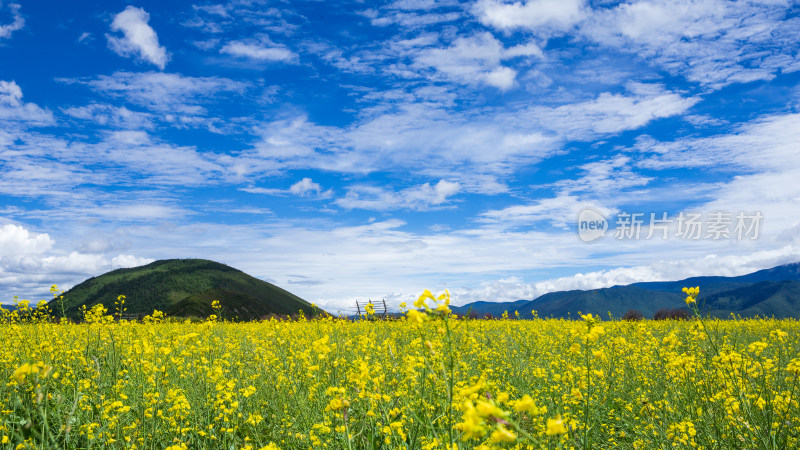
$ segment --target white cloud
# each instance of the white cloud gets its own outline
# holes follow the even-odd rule
[[[513,173],[521,165],[533,164],[561,150],[564,143],[570,140],[586,141],[640,127],[655,120],[685,113],[699,98],[686,98],[659,85],[642,85],[631,82],[628,93],[603,93],[592,99],[554,107],[534,105],[513,110],[486,108],[479,110],[455,111],[436,103],[404,98],[400,93],[392,98],[392,108],[365,115],[347,128],[316,125],[303,116],[264,124],[260,129],[261,138],[253,147],[232,158],[228,165],[238,168],[241,177],[272,174],[289,169],[319,169],[338,172],[363,174],[379,170],[394,172],[411,169],[427,176],[457,181],[472,192],[497,193],[497,176]],[[379,195],[370,187],[372,194],[358,195],[361,200]]]
[[[22,94],[21,88],[13,81],[9,82],[5,81],[0,81],[0,102],[8,106],[16,107],[21,106],[21,102]]]
[[[148,264],[155,261],[154,259],[150,258],[145,258],[139,257],[132,255],[117,255],[112,258],[110,265],[114,268],[125,268],[136,267]]]
[[[109,48],[121,56],[129,56],[136,55],[141,59],[151,63],[163,70],[167,63],[169,57],[165,48],[159,44],[157,34],[148,24],[150,16],[144,9],[128,5],[124,11],[116,15],[111,25],[111,31],[119,31],[123,32],[123,38],[107,35]]]
[[[15,258],[24,255],[39,255],[49,251],[55,242],[45,233],[33,233],[21,226],[13,224],[6,224],[0,228],[0,259],[7,258]]]
[[[6,24],[0,24],[0,39],[9,38],[14,31],[18,31],[24,27],[25,21],[20,12],[20,5],[15,3],[8,4],[8,9],[11,13],[13,17],[13,22]],[[2,3],[0,3],[0,10],[2,7]]]
[[[7,298],[0,299],[7,302],[15,295],[25,298],[32,294],[40,295],[43,299],[51,298],[46,293],[50,285],[56,283],[62,288],[66,288],[91,276],[95,276],[112,269],[144,264],[152,261],[152,259],[123,254],[108,257],[100,253],[65,252],[56,246],[55,240],[47,233],[39,233],[33,232],[23,226],[14,224],[6,224],[0,228],[0,289]]]
[[[700,101],[699,97],[684,97],[677,93],[665,90],[662,85],[646,85],[638,83],[628,83],[629,94],[619,94],[603,93],[593,100],[563,105],[555,108],[538,106],[533,107],[522,116],[538,121],[544,126],[569,139],[584,140],[603,134],[613,134],[626,130],[636,129],[656,119],[680,115]]]
[[[759,171],[796,170],[800,169],[800,160],[795,157],[800,136],[800,114],[780,114],[760,118],[738,127],[734,133],[717,135],[703,138],[683,139],[670,142],[653,142],[641,149],[649,154],[639,164],[643,167],[657,169],[704,167],[715,168],[719,170],[744,169],[748,171]]]
[[[278,195],[278,196],[293,195],[304,197],[312,196],[318,199],[323,199],[330,198],[333,194],[333,189],[323,191],[321,185],[315,182],[310,178],[306,177],[293,184],[287,189],[264,188],[254,187],[240,188],[241,191],[257,194]]]
[[[414,29],[423,28],[435,24],[442,24],[455,21],[461,18],[463,14],[458,12],[435,13],[430,11],[422,13],[402,11],[390,11],[380,15],[377,11],[371,10],[364,13],[367,17],[370,17],[372,26],[384,26],[397,25],[409,29]]]
[[[617,155],[608,159],[584,164],[578,167],[583,172],[580,177],[563,179],[554,183],[561,193],[589,193],[594,196],[615,197],[623,197],[621,194],[625,189],[647,185],[653,178],[633,172],[635,162],[630,157]]]
[[[441,205],[447,202],[448,198],[458,193],[461,189],[460,183],[441,180],[434,185],[428,183],[408,188],[395,192],[372,186],[353,186],[348,189],[345,197],[335,200],[336,204],[347,209],[362,209],[383,211],[401,209],[424,210]]]
[[[192,146],[179,146],[152,138],[144,130],[122,130],[100,133],[97,142],[88,143],[61,136],[55,137],[37,132],[21,132],[8,135],[0,130],[0,166],[4,175],[0,178],[0,193],[18,197],[33,197],[46,198],[50,205],[68,208],[72,205],[82,205],[88,209],[94,204],[107,202],[117,195],[106,193],[104,187],[113,185],[126,190],[125,201],[131,201],[135,191],[129,189],[134,185],[155,190],[147,196],[158,196],[157,190],[172,186],[206,186],[215,185],[230,177],[228,167],[224,164],[222,156],[212,152],[203,152]]]
[[[475,5],[473,10],[483,24],[503,30],[519,28],[527,28],[536,32],[565,31],[581,20],[585,14],[583,0],[529,0],[524,3],[520,2],[508,3],[496,0],[479,0]]]
[[[71,107],[62,109],[63,113],[74,118],[90,121],[102,126],[106,126],[118,128],[127,128],[131,129],[152,127],[152,114],[134,111],[132,111],[125,107],[117,107],[112,105],[93,103],[88,105],[79,107]]]
[[[458,6],[457,0],[396,0],[386,7],[390,9],[409,10],[424,10],[426,11],[449,6]]]
[[[124,166],[126,171],[145,177],[152,185],[203,185],[212,183],[225,173],[224,166],[217,162],[217,155],[209,152],[200,152],[194,147],[173,145],[158,141],[153,141],[144,131],[117,131],[108,134],[104,140],[91,149],[95,154],[88,156],[119,166]]]
[[[87,85],[96,91],[109,97],[123,99],[132,104],[144,107],[150,110],[170,115],[204,115],[207,111],[200,105],[212,100],[218,93],[243,93],[250,85],[246,83],[220,77],[193,77],[170,73],[150,72],[133,73],[129,72],[117,72],[112,75],[101,75],[92,79],[57,79],[63,83]]]
[[[789,70],[800,62],[798,55],[800,36],[800,19],[786,16],[792,2],[783,1],[755,2],[715,0],[644,0],[595,10],[580,27],[581,34],[589,39],[607,46],[635,54],[673,73],[685,75],[689,80],[715,88],[734,83],[771,79],[782,69]]]
[[[503,44],[487,32],[483,32],[467,37],[459,37],[447,48],[427,48],[418,51],[415,57],[414,67],[423,69],[429,67],[434,68],[439,76],[467,85],[484,84],[495,87],[504,91],[513,88],[517,72],[513,69],[502,65],[501,60],[522,56],[542,56],[541,49],[534,43],[523,44],[509,49],[504,48]]]
[[[220,53],[228,54],[232,56],[242,57],[258,61],[269,61],[294,62],[298,59],[298,55],[285,47],[281,45],[277,45],[271,42],[241,41],[232,41],[227,43],[220,49]]]
[[[482,213],[478,222],[492,224],[496,224],[505,228],[512,228],[518,226],[527,226],[540,221],[551,223],[555,227],[563,228],[574,223],[581,208],[594,205],[581,201],[577,196],[562,194],[556,197],[541,199],[526,205],[516,205],[497,210],[490,210]]]
[[[497,88],[504,91],[509,89],[514,86],[517,72],[511,68],[505,67],[499,67],[487,73],[483,74],[484,79],[486,84]]]
[[[505,58],[511,58],[521,56],[535,56],[541,58],[544,56],[542,50],[539,45],[532,42],[526,44],[522,44],[506,49],[503,54]]]
[[[47,125],[52,124],[54,120],[51,112],[40,107],[32,103],[26,103],[22,102],[22,98],[23,94],[21,88],[13,81],[6,81],[0,80],[0,120],[16,121],[26,123],[33,125]]]
[[[765,218],[765,228],[778,232],[800,225],[800,217],[789,212],[795,211],[800,195],[800,185],[796,181],[800,176],[800,161],[797,157],[798,142],[800,142],[800,114],[783,114],[764,117],[737,128],[731,133],[703,138],[683,139],[670,142],[653,144],[647,148],[655,152],[646,154],[637,164],[642,168],[653,169],[701,169],[712,173],[737,174],[717,182],[709,181],[711,200],[701,206],[706,211],[721,210],[736,213],[742,211],[751,213],[755,210],[761,211]]]
[[[115,203],[103,205],[88,207],[80,211],[81,215],[86,218],[98,218],[123,221],[135,221],[145,222],[161,220],[174,220],[185,216],[194,214],[194,212],[183,208],[159,204],[147,203]]]
[[[306,177],[300,181],[294,184],[289,188],[289,192],[296,195],[303,196],[308,195],[315,192],[318,196],[321,191],[321,187],[320,184],[313,182],[311,178]]]

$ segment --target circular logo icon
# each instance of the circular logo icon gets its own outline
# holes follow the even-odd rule
[[[578,217],[578,234],[580,239],[585,242],[590,242],[605,236],[605,235],[608,230],[608,223],[602,213],[593,208],[588,207],[580,210]]]

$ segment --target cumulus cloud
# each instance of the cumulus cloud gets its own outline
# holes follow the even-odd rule
[[[124,11],[116,15],[111,25],[111,31],[124,33],[122,37],[107,35],[109,48],[118,54],[127,57],[135,55],[142,60],[153,64],[163,70],[168,62],[169,57],[165,48],[159,44],[157,34],[148,24],[150,16],[144,9],[128,5]]]
[[[0,258],[16,258],[25,255],[40,255],[50,250],[53,246],[54,242],[47,233],[34,233],[21,226],[13,224],[6,224],[0,228]]]
[[[9,297],[1,300],[9,300],[14,294],[25,298],[33,294],[37,295],[44,294],[53,282],[63,288],[67,288],[91,276],[95,276],[110,270],[123,267],[131,267],[149,263],[152,259],[128,254],[108,255],[101,253],[83,253],[75,251],[66,252],[56,246],[55,240],[47,233],[34,232],[21,225],[13,224],[5,224],[0,229],[0,292]]]
[[[508,3],[503,1],[493,0],[479,0],[475,5],[473,10],[483,24],[504,30],[518,28],[526,28],[537,32],[562,31],[567,30],[583,18],[585,14],[584,8],[585,0],[529,0],[525,2]]]
[[[319,194],[321,190],[320,184],[313,182],[311,178],[306,177],[300,181],[294,184],[289,188],[289,192],[293,194],[301,196],[305,196],[314,193]]]
[[[504,91],[514,87],[517,71],[507,66],[503,66],[501,62],[508,59],[522,56],[529,57],[542,57],[541,49],[534,43],[523,44],[507,49],[491,33],[485,32],[466,37],[459,37],[448,47],[442,48],[436,47],[420,50],[415,58],[415,66],[419,68],[433,67],[438,75],[463,84],[486,84]]]

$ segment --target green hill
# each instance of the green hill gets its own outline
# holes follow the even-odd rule
[[[172,259],[157,261],[144,266],[117,270],[86,280],[64,293],[65,315],[77,319],[80,315],[80,306],[85,305],[88,309],[101,302],[112,312],[118,295],[126,295],[127,314],[137,316],[150,315],[155,308],[173,317],[206,317],[213,313],[211,301],[220,300],[225,318],[237,318],[241,320],[252,320],[271,314],[294,314],[301,310],[307,315],[312,314],[312,307],[308,302],[285,290],[226,265],[209,260],[195,259]],[[60,311],[59,301],[53,300],[50,306],[55,311]]]

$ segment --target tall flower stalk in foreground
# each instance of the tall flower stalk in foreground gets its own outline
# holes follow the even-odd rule
[[[447,365],[445,372],[447,377],[447,425],[449,441],[451,445],[454,443],[452,410],[454,386],[455,382],[454,378],[455,354],[453,350],[452,333],[450,323],[451,309],[449,308],[450,302],[450,298],[449,291],[445,290],[444,293],[436,297],[430,291],[426,289],[413,304],[419,310],[410,310],[407,314],[410,321],[421,324],[432,316],[437,319],[442,320],[444,324],[444,330],[446,334],[446,342],[448,354]],[[428,300],[432,301],[434,305],[428,305]],[[430,347],[429,341],[422,340]]]

